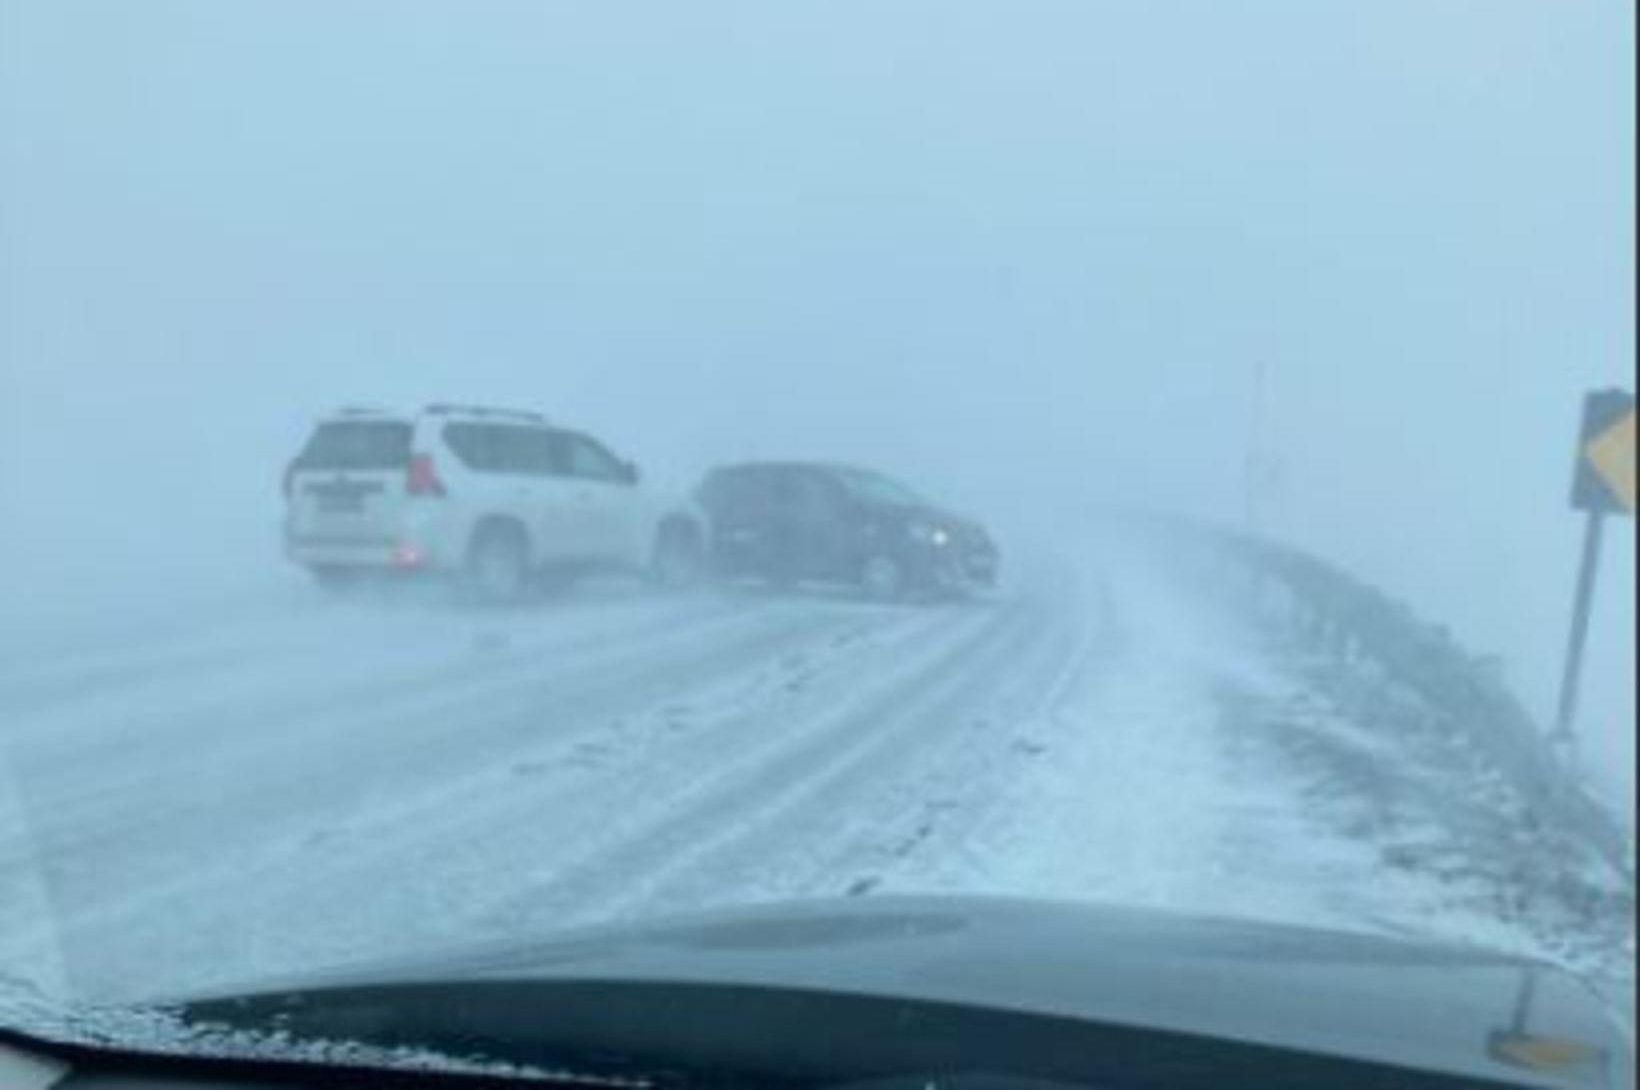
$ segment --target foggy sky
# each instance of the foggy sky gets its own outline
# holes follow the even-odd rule
[[[1267,376],[1260,442],[1282,472],[1259,506],[1263,529],[1325,553],[1451,625],[1474,651],[1503,655],[1508,679],[1541,716],[1552,701],[1581,524],[1565,503],[1578,402],[1587,387],[1633,384],[1633,9],[1603,0],[1512,2],[634,4],[12,1],[0,6],[0,484],[8,594],[114,601],[277,563],[277,474],[315,414],[349,401],[410,405],[441,398],[527,404],[596,431],[664,482],[682,485],[713,460],[788,453],[874,462],[979,513],[1043,520],[1113,497],[1239,520],[1255,367]],[[1585,708],[1601,760],[1633,764],[1633,522],[1610,526]]]

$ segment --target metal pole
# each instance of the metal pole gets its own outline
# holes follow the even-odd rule
[[[1250,533],[1258,531],[1256,491],[1259,486],[1259,475],[1262,471],[1261,458],[1262,444],[1265,365],[1261,360],[1254,368],[1249,430],[1244,469],[1244,528]]]
[[[1537,970],[1531,966],[1522,970],[1521,988],[1517,995],[1510,1030],[1514,1034],[1523,1035],[1527,1032],[1529,1016],[1537,982]]]
[[[1573,741],[1573,728],[1577,707],[1578,687],[1589,618],[1594,580],[1598,567],[1604,514],[1598,510],[1590,510],[1587,516],[1585,537],[1574,597],[1572,621],[1561,684],[1555,725],[1551,737],[1555,742],[1568,745]]]

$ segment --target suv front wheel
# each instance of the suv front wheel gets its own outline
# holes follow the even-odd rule
[[[700,534],[691,523],[678,519],[672,519],[663,524],[658,531],[652,552],[648,575],[654,585],[664,588],[679,588],[692,585],[700,579],[704,568],[704,551]]]

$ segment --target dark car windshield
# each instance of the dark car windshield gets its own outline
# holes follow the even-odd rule
[[[906,486],[882,474],[856,469],[843,469],[836,472],[838,478],[851,495],[866,501],[901,506],[927,506],[928,501]]]

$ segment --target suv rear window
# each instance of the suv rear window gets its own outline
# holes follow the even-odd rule
[[[409,423],[398,421],[350,421],[320,424],[296,460],[296,467],[303,469],[371,470],[401,469],[409,463],[413,429]]]

